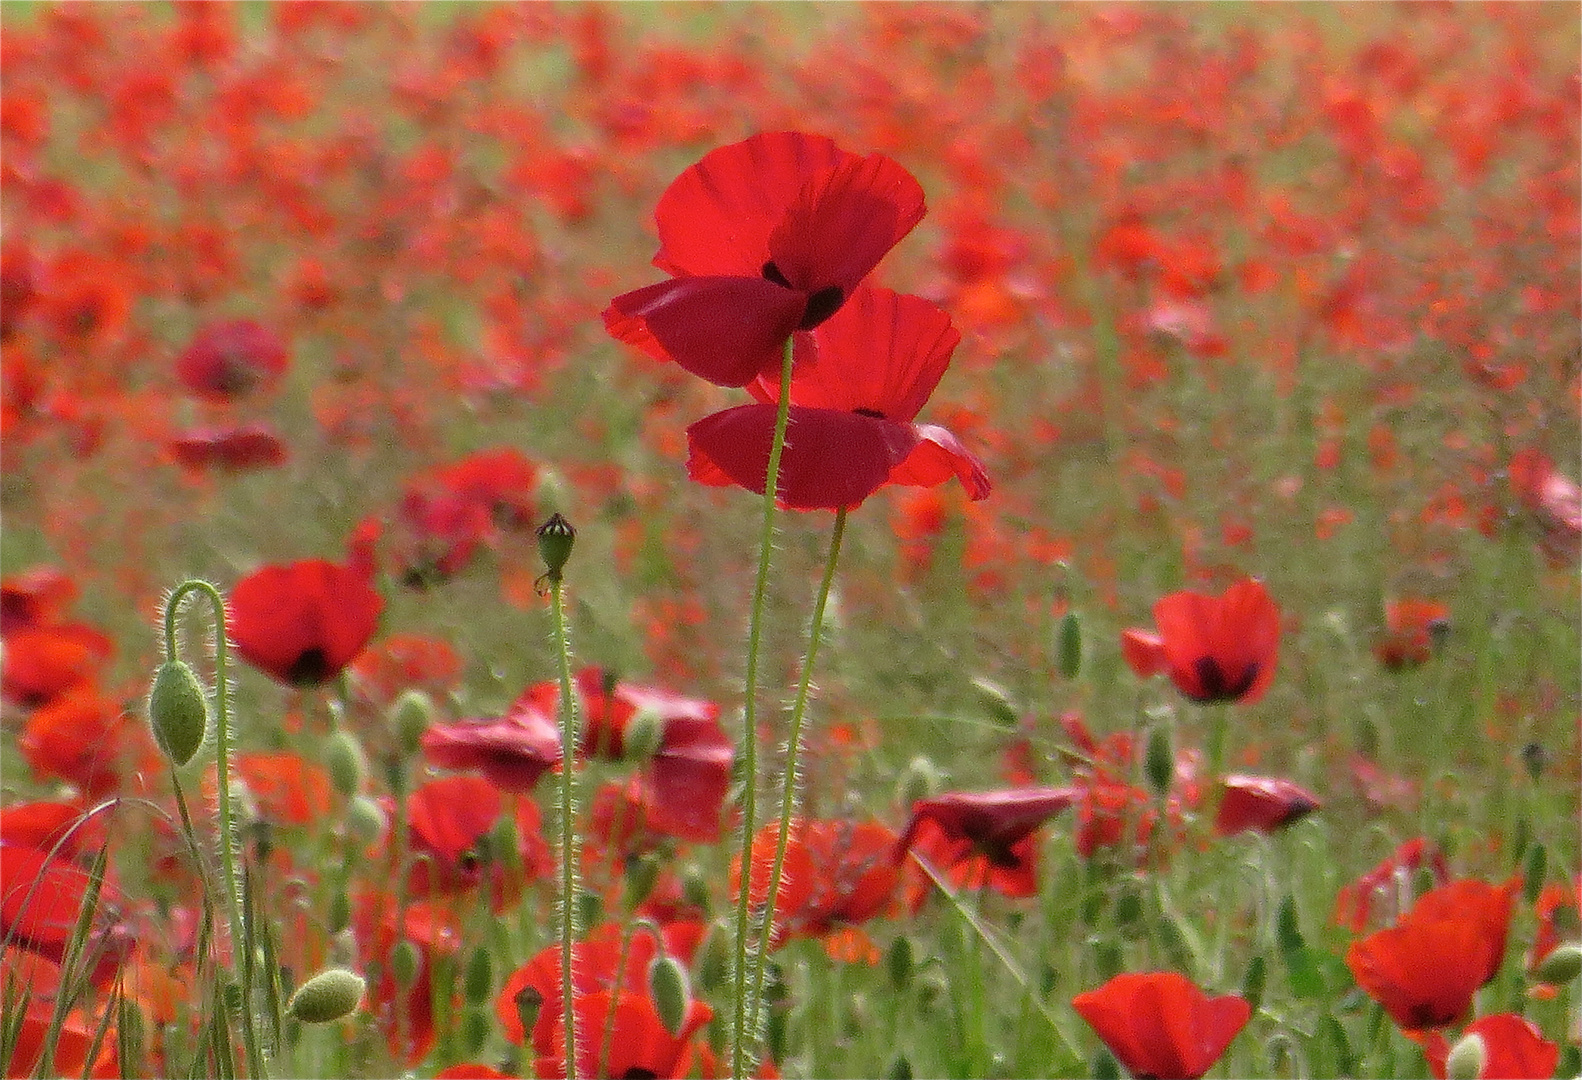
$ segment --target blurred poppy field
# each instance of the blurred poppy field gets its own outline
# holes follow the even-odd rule
[[[298,3],[7,4],[0,44],[0,945],[0,1056],[8,1076],[1575,1076],[1582,1072],[1582,611],[1581,27],[1570,4],[362,4]]]

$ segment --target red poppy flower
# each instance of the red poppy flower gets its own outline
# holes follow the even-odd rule
[[[1170,676],[1183,695],[1198,703],[1241,701],[1251,703],[1261,698],[1273,679],[1280,635],[1280,611],[1258,580],[1249,579],[1232,586],[1223,596],[1215,597],[1188,591],[1161,597],[1154,606],[1155,619],[1169,664]]]
[[[153,741],[147,721],[135,716],[122,700],[108,697],[89,684],[81,684],[56,697],[30,715],[19,739],[20,752],[39,778],[59,778],[76,786],[86,797],[97,798],[121,792],[129,785],[136,788],[144,778],[157,775],[166,762]]]
[[[15,631],[6,635],[2,669],[0,673],[0,689],[6,700],[31,708],[42,706],[74,688],[90,684],[114,651],[109,637],[92,627],[77,623],[57,623]]]
[[[1540,531],[1539,543],[1549,563],[1557,567],[1574,565],[1582,554],[1582,487],[1560,472],[1546,455],[1532,448],[1524,448],[1513,455],[1509,463],[1510,483],[1519,500],[1532,516]]]
[[[1375,652],[1381,664],[1391,670],[1420,666],[1430,658],[1437,638],[1448,626],[1449,607],[1443,603],[1412,597],[1404,597],[1385,603],[1386,633],[1375,646]]]
[[[1521,885],[1518,878],[1499,886],[1473,880],[1460,880],[1427,893],[1393,926],[1352,943],[1345,960],[1361,988],[1380,1003],[1403,1031],[1442,1027],[1457,1022],[1469,1011],[1474,993],[1495,976],[1503,960],[1514,895]]]
[[[1547,1080],[1554,1076],[1559,1063],[1560,1049],[1558,1045],[1545,1039],[1536,1025],[1518,1015],[1506,1013],[1482,1017],[1467,1027],[1461,1037],[1477,1036],[1483,1043],[1485,1053],[1484,1064],[1478,1076],[1487,1080]],[[1419,1039],[1435,1080],[1446,1080],[1450,1044],[1441,1033],[1434,1031],[1425,1034]]]
[[[1249,830],[1271,833],[1302,818],[1318,809],[1321,805],[1315,796],[1289,780],[1247,775],[1228,775],[1222,782],[1223,790],[1215,822],[1216,832],[1225,837]]]
[[[421,742],[425,757],[436,766],[459,771],[477,769],[501,792],[530,793],[542,775],[561,761],[561,735],[554,714],[542,708],[535,688],[528,688],[501,717],[464,719],[453,723],[433,724],[424,732]]]
[[[1140,861],[1148,857],[1151,836],[1161,816],[1152,790],[1130,783],[1139,750],[1137,741],[1130,733],[1118,732],[1097,740],[1077,712],[1062,716],[1061,725],[1079,752],[1071,757],[1076,794],[1075,846],[1082,858],[1090,858],[1101,849],[1130,847]],[[1186,810],[1197,805],[1202,795],[1198,775],[1201,756],[1195,749],[1179,752],[1164,808],[1165,819],[1178,829],[1184,824]]]
[[[313,686],[334,678],[361,653],[376,631],[384,601],[358,570],[315,559],[285,565],[265,566],[237,582],[229,599],[229,633],[242,657],[259,670],[292,686]]]
[[[988,496],[991,485],[981,463],[947,429],[912,423],[945,371],[959,336],[945,313],[923,299],[865,287],[811,336],[805,338],[792,388],[792,404],[778,478],[782,505],[801,510],[855,507],[886,483],[931,487],[957,476],[974,500]],[[759,401],[708,416],[688,428],[689,475],[699,482],[719,486],[734,484],[763,493],[777,410],[778,378],[751,381],[746,388]]]
[[[963,888],[992,887],[1010,897],[1033,896],[1037,891],[1035,830],[1050,817],[1072,805],[1079,795],[1075,788],[1029,787],[987,792],[954,792],[914,802],[909,821],[894,850],[897,863],[915,847]]]
[[[445,581],[465,568],[481,546],[493,543],[501,532],[524,531],[534,523],[533,493],[538,469],[515,449],[503,448],[480,452],[415,477],[405,490],[398,512],[397,560],[408,585],[423,586]]]
[[[776,897],[774,948],[796,937],[826,937],[869,920],[890,906],[899,880],[895,832],[877,822],[796,819],[788,836],[781,886]],[[778,823],[765,826],[754,837],[752,848],[751,902],[761,906],[766,900],[779,831]],[[738,896],[741,885],[741,861],[739,856],[732,862],[731,893]]]
[[[834,314],[890,248],[920,221],[925,211],[922,188],[905,169],[882,155],[857,156],[841,150],[828,138],[794,132],[765,133],[713,151],[680,175],[662,196],[655,212],[661,246],[653,262],[673,279],[615,297],[603,318],[611,334],[661,360],[674,360],[686,370],[721,386],[743,386],[759,375],[777,376],[784,342],[795,331],[813,329]]]
[[[332,806],[330,777],[324,768],[292,752],[251,752],[235,755],[235,766],[261,816],[276,823],[295,826],[309,826],[325,818]]]
[[[1121,648],[1123,657],[1129,666],[1139,678],[1148,678],[1155,674],[1169,670],[1169,659],[1162,639],[1157,633],[1141,628],[1127,628],[1121,632]]]
[[[1251,1017],[1251,1005],[1236,995],[1209,997],[1188,979],[1174,972],[1119,974],[1099,988],[1075,996],[1071,1006],[1099,1036],[1121,1064],[1134,1076],[1160,1079],[1201,1077],[1215,1064]]]
[[[190,430],[172,439],[169,445],[172,456],[179,464],[192,469],[215,468],[237,471],[255,468],[280,466],[287,460],[287,450],[284,443],[268,424],[256,423],[236,427],[222,428],[207,427]]]
[[[487,779],[465,775],[443,777],[423,783],[408,798],[407,807],[413,863],[408,878],[408,894],[416,898],[461,894],[486,885],[490,889],[493,911],[502,911],[517,898],[526,882],[546,875],[554,864],[542,832],[538,805],[528,798],[515,798],[516,860],[507,860],[502,852],[491,852],[488,845],[499,820],[502,804],[501,794]],[[520,878],[510,871],[514,862],[523,868]]]
[[[57,622],[77,596],[77,585],[59,568],[41,565],[0,579],[0,636],[9,635],[17,631]]]
[[[689,1001],[678,1033],[670,1034],[649,996],[627,989],[616,995],[606,989],[575,998],[574,1006],[577,1040],[577,1076],[592,1078],[650,1077],[675,1078],[691,1076],[698,1049],[692,1039],[714,1015],[709,1005],[696,999]],[[561,1009],[546,1009],[552,1021],[548,1037],[536,1043],[535,1077],[566,1077],[564,1019]],[[599,1035],[608,1024],[611,1034],[607,1041]],[[602,1070],[599,1062],[608,1045],[608,1050]]]
[[[176,362],[176,374],[182,385],[196,395],[221,402],[236,399],[279,379],[287,369],[289,361],[286,345],[274,331],[252,320],[241,319],[208,324],[201,328]]]
[[[89,873],[66,858],[55,856],[48,850],[5,842],[0,843],[0,941],[28,950],[57,963],[62,961],[92,882]],[[102,883],[86,947],[91,981],[103,987],[135,947],[135,935],[117,915],[123,899],[113,880]]]
[[[1569,884],[1551,883],[1541,890],[1534,905],[1538,926],[1528,960],[1528,971],[1533,971],[1563,941],[1562,921],[1570,925],[1570,934],[1574,935],[1582,909],[1582,876]]]
[[[1349,928],[1354,933],[1361,933],[1368,925],[1375,900],[1391,901],[1403,891],[1399,883],[1401,879],[1408,879],[1421,868],[1426,867],[1438,885],[1443,885],[1449,882],[1449,867],[1443,852],[1422,836],[1404,841],[1396,851],[1354,882],[1342,887],[1337,894],[1333,920],[1335,924]]]

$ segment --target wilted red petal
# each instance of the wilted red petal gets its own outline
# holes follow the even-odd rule
[[[213,324],[202,328],[176,362],[176,373],[183,386],[197,395],[223,401],[242,396],[263,385],[273,382],[285,372],[289,362],[286,345],[275,332],[254,321],[243,319]]]
[[[215,467],[234,470],[279,466],[287,460],[287,446],[268,425],[259,423],[232,428],[198,428],[171,439],[170,447],[172,454],[178,463],[191,468]]]
[[[806,295],[758,277],[705,276],[672,279],[617,296],[603,315],[609,333],[661,361],[673,361],[689,372],[720,386],[741,387],[764,372],[778,372],[783,362],[783,347],[802,319],[807,300]]]
[[[1558,1045],[1543,1038],[1541,1030],[1529,1020],[1511,1012],[1481,1017],[1466,1028],[1461,1037],[1476,1035],[1482,1039],[1485,1052],[1484,1064],[1478,1076],[1490,1080],[1547,1080],[1554,1076],[1559,1063],[1560,1049]],[[1451,1045],[1437,1030],[1418,1037],[1432,1074],[1438,1080],[1446,1080],[1447,1062]]]
[[[452,723],[430,725],[421,740],[425,757],[431,762],[444,768],[456,770],[478,769],[501,791],[530,793],[541,776],[561,760],[561,736],[555,719],[538,707],[536,701],[523,694],[502,717],[466,719]]]

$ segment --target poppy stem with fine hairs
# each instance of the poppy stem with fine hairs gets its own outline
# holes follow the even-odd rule
[[[751,609],[745,679],[744,717],[741,753],[743,785],[742,794],[742,864],[746,870],[736,909],[736,943],[733,973],[732,1076],[738,1080],[746,1075],[750,1049],[757,1046],[756,1003],[751,1013],[755,1027],[747,1027],[749,1015],[746,1002],[750,929],[752,845],[756,825],[757,741],[757,681],[763,614],[773,541],[780,464],[789,419],[791,378],[794,354],[794,337],[788,338],[784,344],[776,420],[764,482],[760,557]]]
[[[759,945],[754,959],[751,1028],[756,1031],[758,1024],[758,1011],[762,1002],[765,971],[765,955],[771,947],[777,896],[785,861],[791,820],[795,810],[798,781],[798,760],[801,743],[801,729],[811,686],[811,676],[821,640],[824,615],[837,565],[847,518],[847,508],[839,508],[836,514],[825,570],[810,622],[808,646],[791,717],[783,782],[779,829],[774,858],[767,884],[763,927],[760,932]]]

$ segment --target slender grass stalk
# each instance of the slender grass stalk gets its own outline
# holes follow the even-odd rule
[[[801,731],[811,686],[811,677],[821,640],[824,615],[839,557],[847,518],[847,508],[837,509],[825,570],[810,621],[809,641],[791,717],[787,748],[787,759],[783,779],[779,829],[773,862],[768,882],[764,916],[758,948],[753,959],[753,976],[751,1029],[757,1030],[765,976],[765,957],[771,946],[777,895],[783,872],[791,820],[794,814],[798,789],[798,759],[801,746]]]
[[[164,624],[166,657],[173,660],[178,657],[176,622],[180,606],[189,595],[200,594],[209,600],[215,624],[215,695],[216,777],[219,823],[219,841],[232,946],[232,979],[239,979],[241,995],[241,1024],[249,1071],[254,1077],[267,1077],[268,1073],[252,1019],[252,943],[242,908],[243,885],[238,870],[239,843],[230,788],[230,743],[228,647],[224,600],[217,588],[207,581],[192,579],[176,587],[166,604]]]
[[[791,377],[794,353],[794,338],[789,338],[784,347],[775,427],[766,471],[759,562],[751,608],[745,678],[744,716],[741,755],[743,783],[742,806],[741,885],[737,902],[735,950],[733,972],[732,1077],[739,1080],[745,1076],[758,1043],[757,1008],[751,1014],[755,1026],[750,1029],[747,1002],[752,881],[752,845],[756,828],[757,740],[757,682],[763,615],[773,541],[781,460],[789,418]]]
[[[567,1079],[576,1080],[577,1070],[573,971],[574,961],[573,947],[578,930],[578,837],[576,831],[576,782],[575,761],[577,726],[577,702],[572,683],[571,660],[563,598],[563,583],[558,568],[549,574],[553,611],[554,633],[558,656],[561,703],[562,762],[557,797],[560,820],[560,882],[561,890],[560,935],[562,1002]]]

